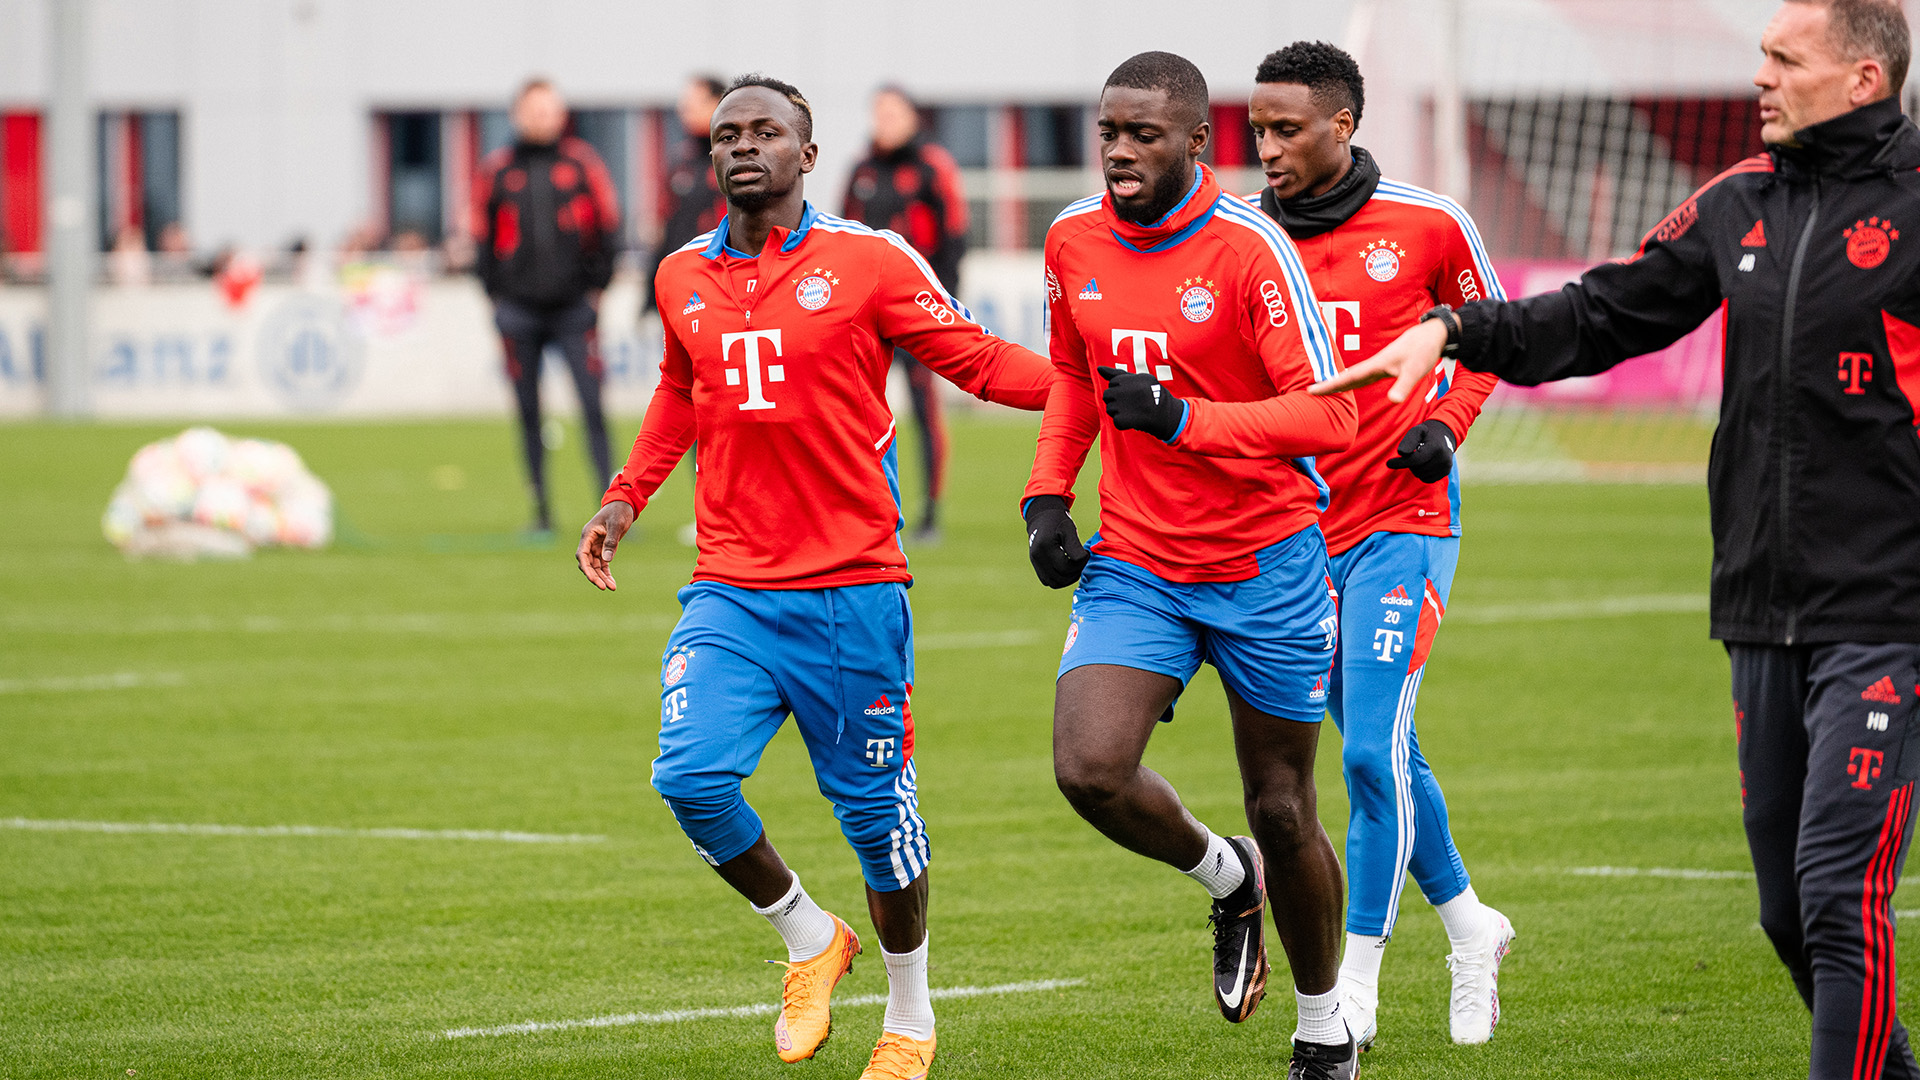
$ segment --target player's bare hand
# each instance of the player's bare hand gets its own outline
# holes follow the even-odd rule
[[[634,508],[623,500],[604,505],[583,528],[576,557],[579,567],[588,580],[601,590],[617,590],[617,584],[609,569],[618,545],[630,528],[635,518]]]
[[[1373,356],[1340,372],[1330,379],[1313,384],[1308,391],[1315,395],[1326,395],[1356,389],[1387,378],[1396,380],[1388,392],[1388,400],[1397,404],[1408,400],[1421,383],[1438,365],[1447,340],[1447,327],[1440,319],[1433,319],[1412,326]]]

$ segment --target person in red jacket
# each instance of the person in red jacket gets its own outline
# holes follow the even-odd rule
[[[936,1048],[927,976],[928,841],[917,803],[912,711],[913,657],[893,417],[885,400],[885,379],[897,344],[976,396],[1039,411],[1056,388],[1044,359],[981,328],[899,236],[819,212],[803,198],[802,176],[815,164],[811,110],[797,89],[776,79],[751,74],[736,81],[712,117],[712,161],[730,208],[718,228],[664,259],[654,289],[666,332],[661,378],[630,457],[583,533],[576,559],[589,580],[604,590],[616,587],[608,568],[619,540],[690,446],[696,447],[697,565],[661,667],[661,737],[652,780],[697,851],[779,931],[790,953],[775,1046],[787,1062],[809,1058],[828,1033],[830,995],[862,946],[848,924],[819,908],[778,854],[740,788],[789,712],[809,749],[817,780],[860,859],[891,988],[883,1031],[864,1077],[875,1080],[922,1078]]]
[[[473,189],[473,234],[477,245],[475,269],[495,307],[495,322],[503,343],[507,375],[514,385],[535,512],[533,528],[544,533],[552,527],[546,483],[539,384],[544,350],[551,344],[564,356],[579,396],[587,448],[597,484],[604,486],[611,474],[611,455],[601,399],[603,369],[597,345],[597,304],[611,277],[619,232],[619,207],[609,172],[586,141],[564,135],[569,112],[563,99],[550,81],[535,78],[524,85],[512,106],[515,142],[489,155],[480,165]]]
[[[1209,138],[1207,84],[1192,63],[1169,53],[1149,51],[1121,63],[1101,91],[1098,122],[1108,191],[1067,206],[1048,231],[1044,259],[1055,377],[1070,392],[1050,396],[1023,505],[1031,558],[1043,583],[1058,589],[1078,581],[1056,688],[1054,757],[1057,783],[1079,814],[1117,843],[1188,873],[1213,896],[1215,1001],[1230,1022],[1247,1020],[1264,995],[1268,969],[1262,916],[1268,899],[1292,968],[1299,1015],[1289,1076],[1351,1077],[1357,1055],[1339,1014],[1340,868],[1316,812],[1313,766],[1338,628],[1324,542],[1316,522],[1327,493],[1313,459],[1348,447],[1357,421],[1352,399],[1309,397],[1304,388],[1337,369],[1337,357],[1295,248],[1280,227],[1219,185],[1198,159]],[[1222,838],[1194,819],[1165,779],[1140,763],[1149,737],[1203,661],[1214,664],[1227,692],[1252,837]],[[1101,529],[1083,550],[1069,512],[1076,477],[1096,437],[1101,447]],[[1268,867],[1286,888],[1267,893]]]
[[[949,153],[921,133],[918,107],[902,88],[886,85],[873,98],[872,141],[868,156],[855,166],[843,205],[843,216],[900,234],[924,257],[948,292],[958,296],[960,263],[966,249],[967,205],[957,164]],[[924,486],[923,508],[912,538],[926,544],[939,540],[938,505],[943,488],[948,446],[935,375],[903,349],[895,357],[906,373],[920,439]]]
[[[1452,944],[1449,1025],[1455,1043],[1487,1042],[1499,1016],[1497,982],[1500,961],[1515,934],[1505,916],[1478,900],[1451,834],[1446,803],[1414,733],[1414,711],[1425,663],[1450,592],[1460,544],[1459,479],[1453,455],[1498,379],[1447,365],[1411,400],[1394,404],[1381,386],[1358,391],[1359,427],[1352,447],[1318,461],[1333,494],[1322,520],[1341,606],[1341,636],[1327,707],[1343,736],[1343,769],[1349,794],[1347,942],[1340,975],[1344,1015],[1363,1050],[1373,1042],[1381,960],[1409,869],[1440,915]],[[1269,183],[1253,200],[1295,240],[1330,328],[1347,355],[1369,356],[1436,305],[1505,297],[1470,217],[1450,199],[1385,178],[1368,152],[1350,143],[1365,104],[1362,74],[1350,55],[1324,42],[1296,42],[1261,61],[1249,114]]]

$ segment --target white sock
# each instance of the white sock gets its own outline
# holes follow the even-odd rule
[[[1204,886],[1213,898],[1221,899],[1233,893],[1245,881],[1246,869],[1236,848],[1225,839],[1209,831],[1207,851],[1197,866],[1182,872]]]
[[[1378,936],[1347,933],[1346,946],[1339,972],[1339,983],[1357,992],[1362,1003],[1371,1006],[1377,1004],[1379,976],[1387,938]]]
[[[1340,994],[1337,984],[1335,988],[1318,995],[1306,995],[1296,991],[1298,1022],[1293,1038],[1297,1041],[1336,1046],[1345,1046],[1350,1037],[1340,1012]]]
[[[883,1032],[909,1036],[922,1041],[933,1039],[934,1019],[928,983],[928,942],[924,938],[921,945],[909,952],[894,953],[881,949],[889,980],[889,995],[883,1023]]]
[[[1484,928],[1486,919],[1485,910],[1470,884],[1466,889],[1452,899],[1434,906],[1456,951],[1464,945],[1471,944]]]
[[[799,962],[817,957],[831,945],[835,932],[834,919],[817,905],[806,892],[796,874],[788,892],[771,906],[764,908],[754,905],[753,910],[766,918],[787,944],[790,962]]]

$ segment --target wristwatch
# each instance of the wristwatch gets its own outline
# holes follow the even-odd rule
[[[1453,357],[1457,355],[1462,333],[1461,323],[1457,315],[1450,306],[1442,304],[1434,307],[1425,312],[1418,321],[1422,323],[1437,319],[1444,323],[1448,335],[1442,350],[1443,357]]]

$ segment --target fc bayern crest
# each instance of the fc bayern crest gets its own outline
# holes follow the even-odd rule
[[[810,275],[799,282],[796,289],[796,298],[801,307],[811,311],[820,309],[829,302],[831,295],[831,286],[827,278],[817,275]]]
[[[1194,323],[1201,323],[1210,319],[1217,307],[1213,281],[1201,278],[1188,278],[1175,287],[1179,295],[1179,309],[1183,317]]]
[[[1404,251],[1391,241],[1379,240],[1370,244],[1361,252],[1367,273],[1373,280],[1384,283],[1392,280],[1397,276]]]
[[[1215,296],[1204,287],[1195,286],[1186,290],[1182,295],[1180,309],[1183,316],[1191,322],[1198,323],[1206,321],[1215,312]]]
[[[664,665],[661,678],[663,686],[672,687],[682,680],[687,671],[692,650],[684,648],[675,648],[669,655]]]
[[[1882,264],[1888,257],[1893,241],[1898,239],[1899,233],[1890,222],[1874,216],[1864,221],[1857,221],[1853,227],[1843,230],[1847,241],[1846,252],[1850,262],[1861,269],[1872,269]]]

